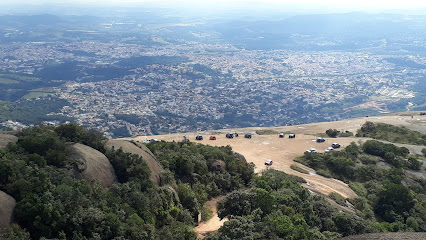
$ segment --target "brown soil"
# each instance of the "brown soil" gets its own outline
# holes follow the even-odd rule
[[[116,149],[122,148],[124,152],[133,153],[131,154],[136,154],[142,157],[143,159],[147,164],[151,172],[151,174],[150,178],[154,183],[159,184],[160,182],[160,178],[159,174],[163,169],[163,168],[152,153],[144,144],[138,143],[133,143],[129,141],[121,140],[109,140],[106,145],[110,148],[114,147]]]
[[[312,147],[316,148],[320,152],[324,152],[324,149],[330,146],[332,142],[337,142],[341,144],[343,148],[353,141],[358,142],[360,138],[326,138],[326,142],[320,143],[316,143],[314,134],[323,133],[330,128],[339,130],[350,131],[354,133],[367,121],[388,123],[389,124],[406,126],[408,128],[426,133],[426,116],[421,116],[416,113],[401,113],[403,114],[360,118],[331,122],[315,123],[300,125],[266,128],[255,127],[251,128],[218,130],[194,133],[162,135],[154,137],[160,140],[171,141],[181,141],[184,135],[192,141],[217,146],[223,146],[230,145],[234,151],[242,154],[250,162],[255,163],[256,167],[255,171],[260,172],[267,167],[263,163],[269,159],[273,160],[272,168],[283,171],[287,173],[303,177],[308,182],[307,187],[314,191],[327,195],[332,192],[337,192],[346,198],[357,196],[346,184],[338,180],[326,178],[315,174],[315,171],[305,166],[299,165],[310,172],[310,174],[305,174],[292,170],[290,167],[296,157],[302,155],[304,151]],[[278,138],[278,135],[253,135],[251,139],[244,138],[243,133],[250,133],[255,134],[255,130],[261,130],[264,129],[269,129],[279,132],[291,132],[296,134],[296,139],[289,139],[286,134],[285,138]],[[224,135],[228,132],[236,132],[241,133],[240,136],[233,139],[227,139]],[[141,141],[152,138],[152,136],[142,136],[134,138],[128,138],[132,140]],[[204,140],[200,141],[195,141],[195,136],[199,134],[204,135]],[[208,140],[209,135],[215,135],[218,140]],[[416,114],[412,119],[411,114]]]
[[[0,148],[2,148],[6,147],[8,143],[16,143],[18,139],[19,138],[13,135],[7,134],[0,134]]]
[[[227,218],[220,220],[217,213],[217,202],[224,198],[226,196],[221,196],[216,198],[215,198],[207,202],[206,203],[208,207],[212,210],[213,214],[212,218],[205,222],[200,223],[195,229],[194,229],[198,236],[198,238],[203,238],[209,234],[210,233],[215,232],[228,220]]]
[[[5,229],[9,227],[13,220],[13,213],[16,203],[15,199],[10,196],[4,192],[0,191],[0,233],[4,232]]]
[[[105,155],[98,151],[88,146],[78,143],[76,143],[69,146],[70,157],[76,160],[77,164],[73,170],[76,177],[85,179],[89,181],[94,180],[99,182],[106,187],[110,187],[113,183],[117,182],[117,180],[114,169]]]

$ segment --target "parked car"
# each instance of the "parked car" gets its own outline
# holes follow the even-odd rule
[[[320,137],[321,138],[317,138],[316,142],[321,143],[321,142],[325,142],[325,139]]]
[[[273,161],[269,159],[265,161],[265,165],[267,166],[271,166],[273,163]]]
[[[216,136],[210,136],[210,138],[208,139],[212,140],[216,140]]]
[[[297,136],[294,134],[289,134],[289,136],[287,137],[291,138],[295,138]]]
[[[234,138],[234,135],[231,133],[227,133],[226,136],[226,138]]]
[[[195,139],[198,140],[203,140],[203,136],[199,135],[198,136],[197,135]]]
[[[342,146],[338,143],[332,143],[331,147],[332,145],[332,148],[337,149],[335,148],[339,148]]]
[[[306,151],[308,153],[317,153],[317,149],[315,148],[311,148]]]
[[[325,153],[328,153],[334,151],[334,148],[332,147],[327,147],[329,148],[325,149]]]
[[[245,134],[245,136],[243,137],[250,139],[252,138],[252,135],[250,134]]]
[[[237,137],[240,135],[238,133],[234,133],[234,136]]]
[[[284,138],[285,134],[284,133],[280,133],[279,136],[279,138]]]
[[[148,144],[149,143],[158,142],[158,139],[149,139],[144,141],[143,142],[143,143]]]

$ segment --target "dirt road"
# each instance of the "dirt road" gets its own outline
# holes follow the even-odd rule
[[[212,218],[205,222],[200,223],[195,229],[194,229],[198,236],[198,238],[203,238],[210,233],[215,232],[224,224],[224,222],[228,220],[226,218],[221,220],[218,216],[217,211],[216,203],[225,197],[226,196],[223,196],[212,199],[205,204],[212,210],[213,214]]]

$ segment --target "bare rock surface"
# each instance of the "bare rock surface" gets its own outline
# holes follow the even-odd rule
[[[7,194],[1,191],[0,192],[0,233],[3,233],[5,229],[7,229],[12,222],[13,220],[13,213],[16,203],[15,199]]]
[[[70,152],[70,157],[76,162],[74,166],[73,172],[74,176],[81,179],[85,179],[89,181],[95,180],[99,182],[106,187],[110,187],[113,183],[117,182],[117,178],[113,167],[105,155],[98,151],[88,146],[78,143],[74,143],[67,148]]]
[[[109,140],[106,144],[108,148],[113,148],[117,150],[117,149],[122,148],[123,151],[141,156],[142,158],[147,164],[151,172],[150,179],[150,180],[156,184],[160,184],[160,172],[163,171],[163,167],[161,165],[157,160],[151,151],[143,144],[138,142],[123,140]]]
[[[19,138],[13,135],[7,134],[0,134],[0,148],[2,148],[6,147],[8,143],[16,143],[18,139]]]

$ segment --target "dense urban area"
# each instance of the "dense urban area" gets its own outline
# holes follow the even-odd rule
[[[28,101],[39,105],[47,98],[56,98],[56,107],[51,107],[48,112],[45,106],[38,112],[46,114],[30,122],[29,117],[20,117],[15,114],[3,114],[0,119],[5,127],[18,128],[23,124],[34,124],[44,120],[52,124],[67,121],[74,121],[84,126],[105,132],[107,136],[114,137],[180,132],[235,127],[288,125],[321,121],[331,121],[350,117],[409,110],[421,110],[425,108],[423,91],[426,59],[422,54],[372,53],[367,49],[354,51],[334,50],[330,51],[271,49],[249,49],[219,40],[204,41],[205,36],[199,35],[199,41],[150,35],[138,38],[108,32],[110,40],[101,40],[109,29],[127,23],[99,23],[97,31],[81,31],[66,29],[52,37],[44,28],[41,33],[57,41],[39,41],[35,33],[8,29],[2,29],[4,44],[0,45],[1,100],[15,102],[18,106],[29,105]],[[379,41],[377,48],[384,48],[394,42],[401,41],[421,46],[425,44],[408,38]],[[30,110],[20,108],[20,112],[32,111],[30,106]],[[305,39],[307,49],[311,42]],[[7,110],[15,107],[6,105]]]

